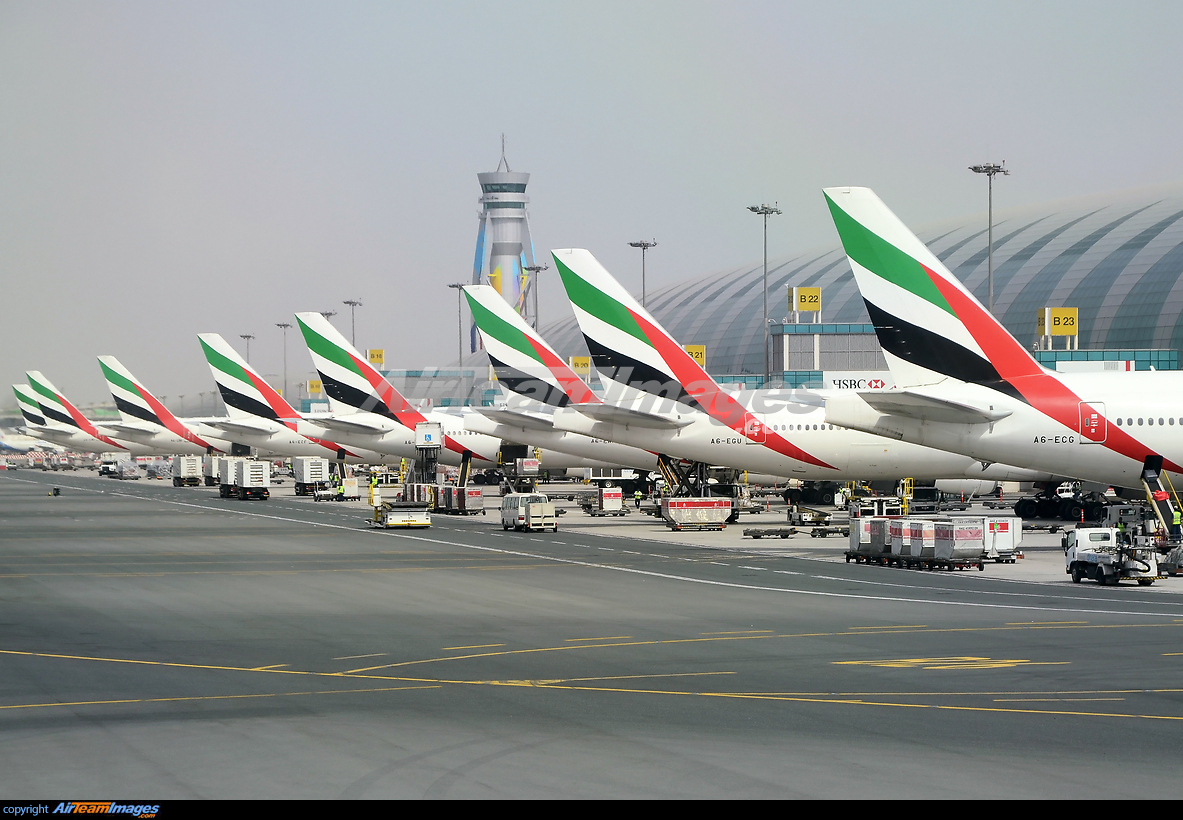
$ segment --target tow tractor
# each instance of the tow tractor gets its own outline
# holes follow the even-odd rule
[[[1097,524],[1081,525],[1065,533],[1061,542],[1065,552],[1065,570],[1075,584],[1087,577],[1102,585],[1114,585],[1124,579],[1134,580],[1146,587],[1167,576],[1160,573],[1158,557],[1159,538],[1149,533],[1148,522],[1153,521],[1153,515],[1148,516],[1144,507],[1133,505],[1111,505],[1106,508],[1103,521]]]

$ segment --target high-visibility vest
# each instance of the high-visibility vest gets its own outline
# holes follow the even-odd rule
[[[1173,516],[1173,524],[1180,525],[1183,518],[1183,513],[1179,510],[1175,510]]]

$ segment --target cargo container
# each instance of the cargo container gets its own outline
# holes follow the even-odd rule
[[[663,498],[661,502],[661,515],[667,526],[673,531],[688,530],[725,530],[727,520],[732,514],[732,504],[729,498]]]

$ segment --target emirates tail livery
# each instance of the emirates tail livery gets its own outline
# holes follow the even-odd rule
[[[465,416],[465,426],[507,439],[570,453],[603,463],[652,471],[658,467],[656,454],[648,450],[603,439],[555,429],[552,409],[573,404],[598,407],[603,404],[590,388],[490,285],[466,286],[463,290],[484,347],[500,383],[522,398],[499,407],[483,408]]]
[[[1005,462],[1103,484],[1137,488],[1147,481],[1154,483],[1163,467],[1178,479],[1183,461],[1183,372],[1099,372],[1061,373],[1047,370],[1002,326],[870,189],[829,188],[823,192],[897,386],[894,390],[836,396],[827,400],[827,411],[836,424],[964,454],[986,462]]]
[[[73,450],[84,452],[122,452],[132,455],[149,455],[161,453],[157,449],[140,443],[115,437],[111,431],[97,425],[85,417],[40,371],[28,371],[26,375],[41,415],[45,421],[45,426],[38,428],[38,435]]]
[[[997,480],[1043,480],[1049,476],[998,464],[984,465],[969,457],[884,440],[867,434],[835,428],[822,407],[819,395],[794,391],[759,391],[747,397],[723,390],[586,250],[557,250],[552,255],[610,402],[618,407],[588,402],[555,411],[556,426],[639,446],[696,461],[811,481],[874,480],[903,478]]]
[[[225,431],[233,438],[261,450],[286,456],[319,456],[356,463],[378,463],[389,461],[390,457],[372,450],[345,445],[326,438],[327,433],[324,427],[307,421],[218,334],[199,334],[200,343],[227,409],[229,420],[210,422],[211,426]]]
[[[343,439],[406,458],[415,458],[415,427],[422,422],[436,422],[441,424],[444,440],[439,459],[442,464],[459,465],[466,450],[471,452],[474,466],[481,469],[496,465],[501,443],[497,438],[466,431],[461,416],[431,410],[425,414],[414,408],[367,359],[358,352],[322,314],[312,312],[296,313],[297,321],[329,401],[332,415],[315,418],[316,423],[321,424]]]
[[[219,434],[200,429],[198,425],[189,420],[178,419],[113,356],[98,356],[99,363],[121,418],[121,423],[105,425],[127,438],[171,454],[196,454],[231,453],[233,445]]]

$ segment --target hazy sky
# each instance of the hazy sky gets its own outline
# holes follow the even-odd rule
[[[250,359],[269,374],[283,367],[279,323],[298,310],[341,310],[334,322],[348,333],[347,298],[360,298],[357,346],[386,348],[388,367],[415,367],[454,362],[456,298],[445,283],[470,279],[477,221],[478,172],[495,168],[504,131],[512,168],[532,173],[530,215],[537,248],[587,246],[624,281],[639,284],[639,257],[625,242],[654,236],[660,244],[649,256],[649,282],[655,287],[760,258],[761,225],[745,206],[775,199],[785,213],[770,224],[770,255],[837,242],[819,191],[825,185],[870,185],[911,225],[985,210],[985,181],[965,169],[970,163],[1005,159],[1014,174],[997,184],[996,206],[1020,205],[1183,178],[1181,108],[1183,3],[1020,3],[556,2],[534,3],[60,2],[4,0],[0,12],[0,383],[6,386],[37,368],[79,402],[109,399],[94,356],[112,353],[168,401],[214,388],[194,335],[255,333]],[[543,281],[543,322],[568,312],[556,281]],[[294,333],[288,340],[291,373],[309,369],[308,355]]]

